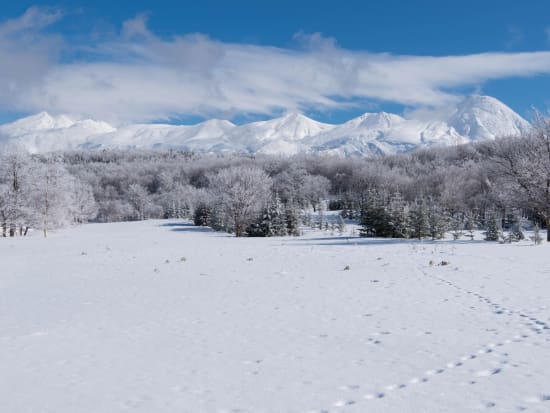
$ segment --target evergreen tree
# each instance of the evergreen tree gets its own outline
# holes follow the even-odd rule
[[[269,212],[270,224],[270,231],[268,236],[283,236],[287,235],[287,231],[285,219],[285,212],[283,206],[279,197],[276,194],[273,201],[271,204]]]
[[[196,206],[194,213],[193,219],[194,221],[194,225],[199,226],[206,226],[210,225],[211,221],[212,212],[212,208],[207,205],[203,203]]]
[[[288,235],[296,236],[300,235],[298,215],[297,209],[291,200],[291,202],[286,203],[284,212],[285,216],[286,231]]]
[[[383,195],[375,191],[369,191],[367,198],[363,205],[360,216],[360,235],[368,237],[391,237],[392,231],[389,224],[390,220],[388,216],[384,201]]]
[[[409,235],[409,208],[406,202],[400,193],[401,192],[396,192],[392,197],[390,201],[388,214],[389,222],[387,223],[388,231],[391,232],[391,237],[398,238],[407,238]]]
[[[411,208],[410,215],[410,221],[411,237],[419,239],[422,239],[430,235],[430,229],[428,221],[428,214],[424,199],[417,199]]]
[[[497,219],[495,215],[491,215],[487,220],[487,227],[485,233],[485,240],[488,241],[498,241],[500,236],[500,228]]]
[[[443,238],[447,229],[448,225],[448,220],[447,215],[441,206],[436,202],[433,199],[429,199],[427,203],[427,219],[429,231],[429,235],[432,240],[439,239]]]

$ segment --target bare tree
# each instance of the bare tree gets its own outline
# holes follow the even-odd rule
[[[210,176],[210,188],[219,207],[227,219],[230,225],[230,229],[234,230],[237,237],[245,235],[246,228],[255,218],[263,206],[265,206],[271,195],[271,191],[272,181],[263,170],[255,166],[234,166],[220,170],[217,174]]]
[[[323,176],[317,175],[306,175],[300,192],[305,199],[310,203],[313,208],[314,212],[320,209],[320,203],[323,198],[326,197],[329,192],[330,188],[330,181]]]
[[[74,220],[77,223],[84,223],[93,218],[97,215],[98,209],[93,193],[92,188],[89,184],[82,182],[77,182],[73,185],[73,189],[71,195],[72,199]]]
[[[503,139],[496,142],[494,148],[494,153],[492,158],[494,171],[497,178],[505,185],[503,194],[507,199],[512,201],[519,206],[533,210],[545,223],[547,228],[547,241],[550,241],[550,118],[543,118],[540,114],[536,114],[533,128],[529,135],[518,138]]]
[[[3,213],[4,219],[3,226],[8,228],[10,237],[16,235],[17,229],[19,229],[19,234],[23,235],[24,231],[24,227],[28,222],[29,215],[28,200],[30,193],[30,163],[29,156],[25,153],[16,149],[12,149],[2,154],[0,161],[0,179],[5,183],[4,206]]]
[[[44,161],[34,164],[32,170],[31,200],[30,205],[32,212],[30,222],[36,227],[42,230],[44,237],[47,237],[48,230],[64,226],[72,222],[74,209],[73,205],[74,199],[71,195],[75,182],[60,162],[53,157],[47,157]]]

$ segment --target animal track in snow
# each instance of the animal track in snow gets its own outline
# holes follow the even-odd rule
[[[495,350],[512,343],[521,343],[530,344],[526,340],[534,336],[519,331],[514,336],[497,342],[491,342],[481,346],[475,354],[464,355],[457,360],[446,363],[444,367],[433,368],[424,371],[423,375],[413,377],[401,384],[390,384],[380,387],[385,391],[375,391],[364,394],[361,400],[370,401],[385,398],[388,392],[395,392],[407,389],[412,386],[421,385],[429,382],[430,378],[448,374],[472,360],[476,360],[480,357],[487,356],[499,356],[507,357],[509,353],[501,353]],[[476,297],[482,303],[490,306],[494,315],[518,316],[522,322],[519,327],[526,326],[538,334],[550,330],[549,323],[527,314],[524,310],[508,308],[477,292],[465,289],[454,283],[441,277],[433,276],[421,270],[424,276],[431,278],[439,283],[445,284],[464,294]],[[505,366],[515,366],[506,360],[499,360],[500,367],[479,370],[469,373],[478,378],[488,378],[500,374]],[[361,399],[341,399],[333,402],[331,406],[341,408],[359,403]],[[526,402],[536,403],[544,401],[550,401],[550,394],[535,396],[525,399]],[[481,403],[480,407],[486,409],[498,406],[495,401],[486,401]],[[341,390],[359,391],[362,386],[340,386]],[[467,385],[476,385],[478,381],[472,379],[462,384]],[[380,341],[369,338],[368,341],[380,345]],[[374,335],[391,334],[385,331]],[[520,405],[517,410],[522,410]],[[322,412],[327,410],[316,410]]]

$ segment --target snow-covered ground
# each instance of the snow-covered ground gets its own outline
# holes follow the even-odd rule
[[[426,241],[370,240],[313,232],[297,238],[239,239],[174,221],[149,221],[136,223],[92,224],[58,232],[46,240],[38,236],[0,240],[0,411],[13,413],[152,412],[272,412],[403,412],[550,411],[550,246],[502,245],[480,241]]]

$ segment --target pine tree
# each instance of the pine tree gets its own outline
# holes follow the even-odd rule
[[[194,219],[194,225],[199,226],[206,226],[210,225],[211,221],[212,212],[212,208],[207,205],[203,203],[196,206],[193,219]]]
[[[428,222],[429,234],[432,240],[439,239],[443,238],[447,229],[448,225],[448,219],[447,215],[441,206],[436,202],[432,199],[427,200],[427,218]]]
[[[362,207],[360,217],[360,235],[368,237],[391,237],[392,230],[389,224],[389,218],[385,206],[383,195],[382,195],[375,191],[369,191],[367,198]]]
[[[426,206],[425,201],[421,199],[417,199],[411,208],[410,215],[411,237],[419,239],[422,239],[430,235],[430,230],[428,222],[428,215]]]
[[[265,207],[259,212],[257,219],[249,224],[245,232],[248,237],[265,237],[270,236],[271,232],[271,222],[270,211],[269,207]]]
[[[497,219],[495,215],[491,215],[487,220],[487,227],[485,233],[485,240],[488,241],[498,241],[500,236],[500,228]]]
[[[285,219],[285,212],[282,204],[280,198],[276,195],[270,207],[270,214],[269,214],[271,222],[270,229],[270,236],[283,236],[287,235],[287,231]]]
[[[285,217],[286,231],[288,235],[296,236],[300,235],[298,215],[297,209],[292,202],[288,202],[285,207]]]
[[[391,198],[388,210],[388,216],[389,220],[388,225],[388,229],[391,233],[390,237],[399,238],[407,238],[409,235],[409,208],[406,202],[400,193],[401,192],[396,192]]]

